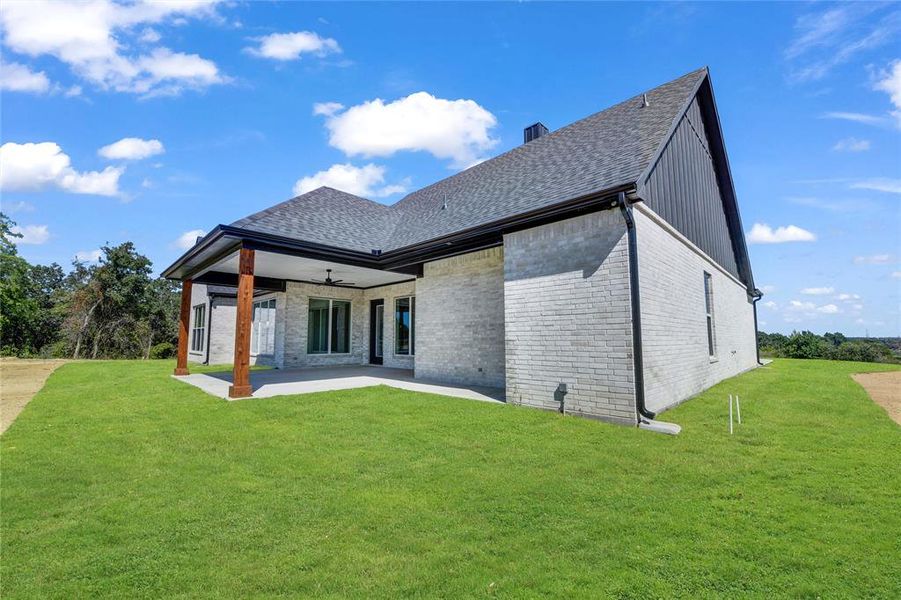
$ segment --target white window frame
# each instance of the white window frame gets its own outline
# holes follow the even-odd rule
[[[202,303],[197,305],[192,306],[192,316],[193,320],[191,332],[191,341],[190,348],[191,353],[203,353],[206,341],[206,304]],[[195,348],[196,343],[199,339],[199,347]],[[201,314],[198,319],[198,309]]]
[[[415,295],[407,295],[394,298],[393,325],[393,338],[392,351],[394,356],[405,357],[415,357],[415,315],[416,311],[415,304]],[[410,316],[410,351],[406,353],[397,353],[398,334],[397,307],[397,301],[405,299],[409,300]]]
[[[353,353],[353,303],[350,299],[335,298],[309,297],[309,301],[318,300],[329,301],[327,325],[327,329],[326,352],[321,352],[311,353],[309,350],[309,340],[307,340],[305,351],[308,356],[322,356],[326,355],[345,356]],[[331,352],[332,333],[333,303],[337,301],[347,303],[349,312],[348,345],[348,352]],[[308,301],[307,314],[309,320],[309,303]],[[307,336],[309,336],[309,323],[307,329]]]
[[[252,321],[251,326],[251,347],[250,352],[251,356],[274,356],[275,352],[275,336],[276,320],[274,318],[271,324],[273,331],[273,345],[272,352],[259,352],[261,336],[258,334],[256,338],[257,343],[255,349],[253,345],[254,336],[253,333],[257,326],[256,322]],[[253,315],[258,305],[271,302],[274,304],[272,308],[277,311],[277,302],[275,297],[254,300],[251,314]]]
[[[716,329],[715,325],[714,310],[713,278],[710,272],[703,271],[704,283],[705,325],[709,356],[711,361],[715,361],[717,357]]]

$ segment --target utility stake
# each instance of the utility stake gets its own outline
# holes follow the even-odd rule
[[[738,425],[742,423],[740,407],[740,402],[739,397],[740,396],[736,395],[735,399],[736,405],[737,415],[737,419]]]
[[[729,432],[731,436],[733,433],[733,397],[730,393],[729,398]]]

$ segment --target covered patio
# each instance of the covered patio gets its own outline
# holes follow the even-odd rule
[[[320,284],[335,289],[359,290],[411,281],[421,272],[421,265],[386,265],[381,262],[381,250],[347,250],[294,240],[265,233],[220,225],[188,251],[172,266],[163,273],[166,278],[182,280],[182,291],[175,375],[215,395],[229,398],[256,397],[358,387],[408,379],[412,386],[412,372],[388,374],[390,368],[378,375],[364,374],[366,366],[353,376],[343,368],[329,374],[324,370],[316,375],[299,375],[304,369],[283,370],[266,374],[256,373],[250,380],[252,308],[255,294],[262,292],[285,292],[287,282]],[[233,368],[229,375],[191,375],[188,366],[189,325],[192,305],[191,296],[193,283],[236,287],[236,302]]]
[[[337,366],[333,367],[313,367],[293,369],[255,370],[249,373],[249,384],[252,390],[246,397],[261,398],[283,395],[291,395],[358,388],[382,385],[413,391],[491,402],[505,402],[504,389],[473,386],[460,386],[414,378],[412,370],[373,366]],[[234,398],[228,393],[233,381],[233,372],[174,375],[176,379],[195,386],[212,395],[230,400]]]

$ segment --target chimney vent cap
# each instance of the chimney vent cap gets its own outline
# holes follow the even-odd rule
[[[524,129],[524,143],[527,143],[548,134],[549,132],[548,128],[540,122],[538,122]]]

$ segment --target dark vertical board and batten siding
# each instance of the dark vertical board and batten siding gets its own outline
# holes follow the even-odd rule
[[[721,191],[706,129],[697,96],[689,106],[648,175],[644,185],[642,196],[647,205],[730,273],[741,279],[730,232]]]

